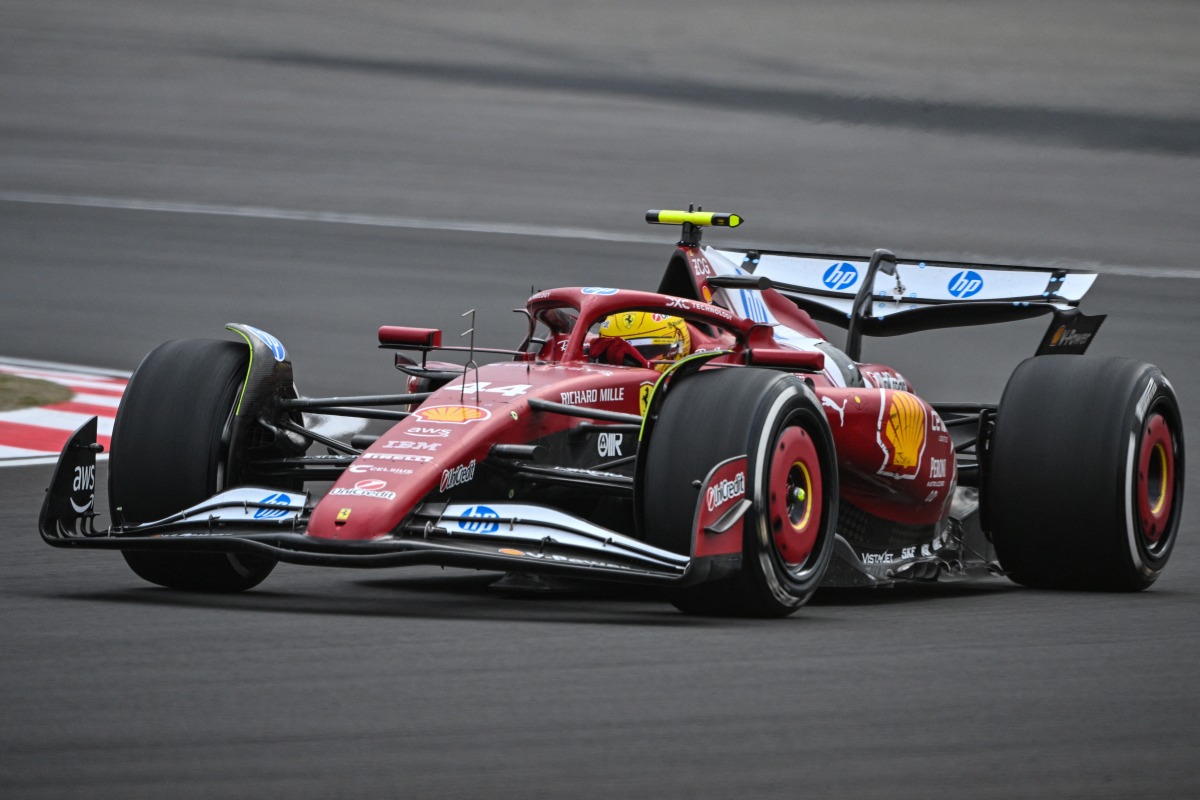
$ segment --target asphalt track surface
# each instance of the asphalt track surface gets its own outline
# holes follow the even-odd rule
[[[225,321],[246,321],[278,334],[292,350],[301,389],[310,394],[392,390],[397,376],[373,343],[378,324],[461,326],[460,312],[477,307],[480,338],[506,345],[519,335],[512,309],[536,286],[595,284],[655,287],[672,234],[640,223],[642,210],[698,202],[751,220],[720,241],[781,247],[1060,264],[1094,264],[1105,273],[1084,308],[1111,315],[1092,351],[1158,362],[1177,386],[1193,453],[1200,421],[1196,355],[1200,186],[1200,8],[1191,3],[778,3],[548,4],[266,3],[7,1],[0,14],[0,353],[128,370],[161,339],[220,335]],[[652,595],[600,591],[549,597],[511,596],[487,587],[494,575],[425,569],[366,573],[281,566],[256,592],[217,599],[142,585],[116,555],[54,551],[37,540],[35,520],[50,467],[0,469],[0,793],[5,797],[881,797],[1200,797],[1200,589],[1194,476],[1179,546],[1163,579],[1141,595],[1034,592],[997,580],[911,590],[826,594],[785,622],[685,618]],[[867,342],[867,354],[891,361],[933,399],[993,399],[1040,331],[1021,326]]]

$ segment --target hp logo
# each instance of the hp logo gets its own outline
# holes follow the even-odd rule
[[[823,276],[823,283],[832,290],[840,291],[853,285],[858,279],[857,269],[850,263],[842,262],[831,265],[825,272]]]
[[[466,532],[488,534],[499,531],[499,523],[491,520],[499,520],[499,513],[488,507],[480,505],[467,508],[461,516],[471,519],[463,519],[459,521],[458,527]]]
[[[750,320],[761,323],[768,323],[769,319],[769,315],[765,303],[757,292],[743,290],[739,290],[742,305],[745,310],[745,316]]]
[[[286,506],[291,502],[290,497],[286,494],[279,493],[267,496],[259,502],[265,505],[282,505],[286,507],[278,509],[272,508],[260,508],[256,509],[253,515],[253,519],[267,519],[280,518],[285,516],[289,510]]]
[[[948,290],[952,296],[962,299],[968,298],[976,294],[982,289],[984,282],[982,277],[972,269],[959,272],[952,277],[948,285]]]

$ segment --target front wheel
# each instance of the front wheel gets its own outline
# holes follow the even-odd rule
[[[122,398],[114,424],[109,471],[110,508],[119,525],[156,521],[205,500],[236,481],[237,453],[231,459],[229,437],[233,412],[247,368],[249,352],[245,345],[219,340],[187,340],[164,343],[146,356],[133,375]],[[146,581],[166,587],[196,591],[239,592],[259,584],[274,568],[276,561],[267,557],[229,553],[122,551],[130,568]]]
[[[686,378],[670,389],[648,441],[642,489],[643,520],[648,543],[674,552],[689,553],[700,485],[713,467],[732,458],[746,456],[745,492],[752,505],[745,514],[741,571],[731,577],[674,591],[670,599],[679,609],[692,614],[776,617],[792,614],[816,591],[831,560],[837,518],[838,482],[834,442],[824,414],[814,393],[801,379],[769,370],[729,368],[703,372]]]
[[[1149,587],[1164,570],[1174,545],[1180,521],[1184,486],[1184,443],[1179,405],[1172,387],[1158,367],[1126,359],[1088,356],[1043,356],[1026,360],[1013,372],[1002,398],[990,444],[986,497],[990,527],[1000,564],[1014,581],[1031,587],[1134,591]]]

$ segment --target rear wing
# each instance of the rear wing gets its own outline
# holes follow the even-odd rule
[[[710,262],[723,260],[735,267],[733,274],[754,274],[759,288],[774,288],[815,319],[848,329],[846,353],[856,360],[861,352],[861,336],[893,336],[931,329],[1000,323],[1050,314],[1054,317],[1037,353],[1083,353],[1105,317],[1083,315],[1076,307],[1099,275],[1095,273],[1070,269],[899,259],[886,250],[878,250],[870,257],[759,250],[738,251],[704,248]]]

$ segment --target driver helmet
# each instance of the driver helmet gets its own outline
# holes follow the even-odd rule
[[[647,360],[653,368],[663,371],[673,362],[691,353],[691,337],[686,322],[678,317],[657,313],[634,311],[628,311],[609,316],[602,323],[599,332],[600,337],[611,337],[623,339]]]

